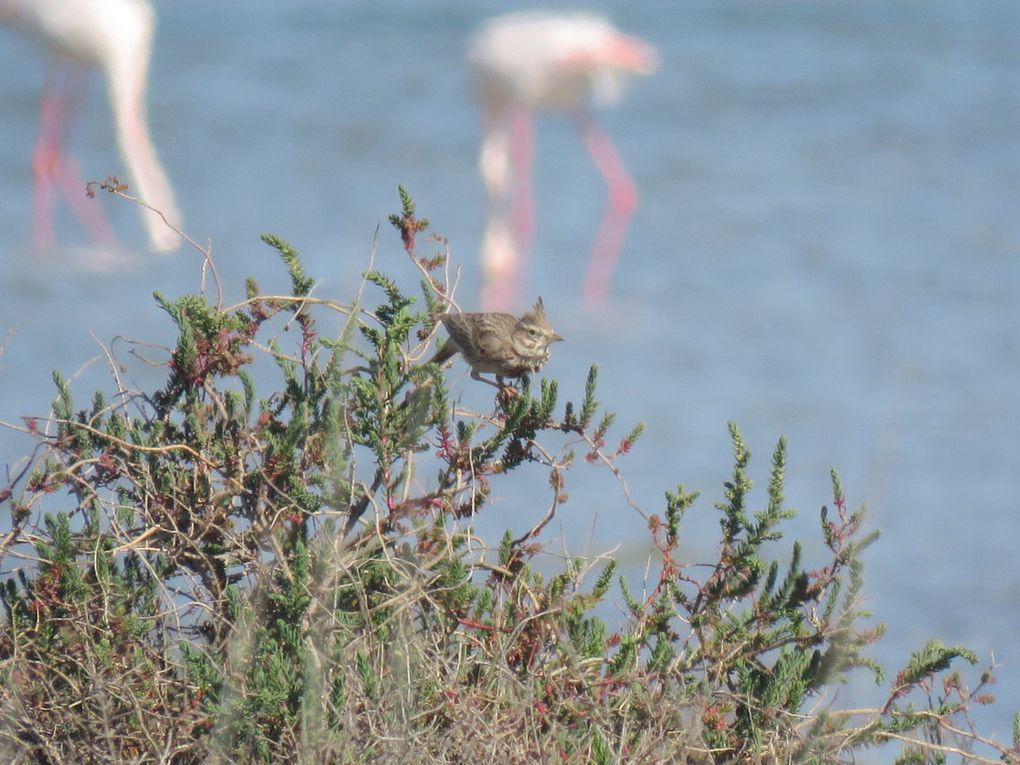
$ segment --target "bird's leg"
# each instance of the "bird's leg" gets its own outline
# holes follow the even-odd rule
[[[60,167],[58,179],[64,196],[73,213],[83,226],[89,239],[93,242],[112,247],[116,244],[116,237],[113,230],[102,211],[99,201],[88,197],[85,182],[81,175],[77,161],[65,155]]]
[[[485,311],[509,310],[519,297],[525,261],[533,237],[534,215],[531,187],[531,170],[534,154],[533,123],[527,111],[508,113],[500,111],[486,115],[480,160],[481,171],[487,194],[487,221],[483,244],[483,269],[485,274],[481,297],[482,306]]]
[[[55,211],[55,189],[59,189],[92,241],[113,245],[115,238],[98,202],[87,197],[85,184],[81,176],[76,162],[64,153],[65,129],[77,104],[75,96],[81,93],[80,71],[49,73],[41,107],[40,129],[33,158],[33,167],[35,176],[34,221],[33,241],[38,248],[51,247],[56,240],[54,227]]]
[[[509,310],[520,300],[526,265],[534,233],[534,205],[532,189],[532,169],[534,157],[534,128],[531,114],[519,109],[510,119],[509,138],[509,215],[510,223],[508,235],[511,257],[507,262],[501,277],[501,283],[487,285],[487,290],[483,295],[484,310]]]
[[[535,224],[532,174],[534,161],[534,124],[531,115],[522,110],[515,114],[512,121],[510,146],[512,173],[512,188],[511,215],[516,245],[523,261],[530,250],[533,240]]]
[[[506,383],[503,377],[497,375],[496,379],[498,384],[499,392],[497,396],[505,401],[519,398],[521,394],[517,388]]]
[[[574,115],[574,121],[580,135],[596,167],[606,182],[608,189],[608,201],[607,208],[593,243],[585,278],[584,297],[589,306],[602,303],[607,295],[610,277],[623,243],[628,226],[638,203],[638,190],[623,164],[610,138],[597,124],[592,115],[586,112],[580,112]]]
[[[61,151],[61,128],[63,120],[64,103],[56,75],[50,70],[47,75],[40,108],[39,128],[32,161],[34,179],[33,200],[33,244],[38,249],[44,249],[52,246],[56,240],[54,224],[55,214],[55,190]]]
[[[507,384],[503,376],[497,375],[495,381],[482,377],[479,372],[472,370],[470,375],[472,379],[491,385],[497,388],[499,396],[510,398],[516,398],[519,394],[517,390],[511,385]]]
[[[504,114],[486,113],[479,163],[486,194],[486,223],[482,246],[483,285],[481,291],[482,310],[490,311],[507,309],[513,300],[512,285],[519,267],[517,248],[507,208],[510,195],[511,174],[510,165],[510,127]]]
[[[73,213],[82,225],[90,241],[111,247],[116,244],[116,237],[104,214],[99,201],[87,195],[85,183],[76,160],[65,152],[58,167],[57,181],[63,195]],[[78,109],[86,89],[85,72],[76,68],[68,71],[65,76],[63,102],[65,106],[63,114],[63,130]],[[65,143],[65,138],[61,136],[61,143]]]
[[[108,72],[108,90],[121,154],[125,163],[133,197],[139,199],[148,209],[142,209],[141,213],[151,248],[159,252],[168,252],[178,249],[182,240],[173,227],[180,227],[181,220],[171,185],[165,174],[150,136],[145,111],[145,95],[151,43],[151,29],[135,41],[130,54],[119,58]]]
[[[486,225],[482,247],[483,281],[480,297],[481,306],[484,311],[496,311],[507,310],[513,304],[515,275],[518,268],[518,255],[514,243],[513,235],[504,217],[490,215]]]
[[[497,381],[495,381],[482,377],[480,373],[476,370],[472,369],[470,375],[472,379],[491,385],[502,391],[506,387],[501,377],[497,377]]]

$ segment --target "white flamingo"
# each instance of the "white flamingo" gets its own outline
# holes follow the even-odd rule
[[[592,246],[585,279],[584,296],[589,305],[603,301],[608,291],[609,279],[638,199],[638,192],[608,136],[598,126],[588,108],[588,101],[615,103],[627,76],[651,74],[659,65],[655,48],[639,38],[624,35],[606,19],[588,14],[526,12],[490,19],[472,38],[467,55],[484,121],[480,165],[488,206],[482,258],[484,275],[482,302],[487,310],[507,309],[518,298],[524,258],[530,246],[534,225],[531,171],[534,151],[532,112],[541,109],[560,110],[571,116],[596,167],[608,185],[608,205]]]
[[[62,193],[92,239],[112,244],[113,234],[98,204],[85,196],[85,187],[75,162],[61,152],[70,111],[81,89],[81,67],[88,66],[100,69],[105,76],[120,152],[128,171],[131,193],[162,213],[172,223],[179,226],[180,218],[171,188],[150,139],[145,112],[145,95],[155,20],[154,11],[146,0],[0,0],[0,22],[8,22],[45,42],[55,61],[42,99],[40,128],[33,159],[35,181],[33,235],[36,246],[49,247],[55,242],[54,215],[56,191]],[[170,251],[179,247],[180,239],[155,212],[143,209],[142,216],[151,247],[157,251]]]

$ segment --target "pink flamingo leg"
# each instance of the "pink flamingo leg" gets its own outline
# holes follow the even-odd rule
[[[63,100],[48,76],[40,111],[40,124],[32,161],[34,178],[33,203],[33,244],[38,249],[44,249],[52,246],[56,240],[54,223],[55,213],[55,190],[60,158],[61,128],[63,121]]]
[[[606,182],[608,189],[608,201],[606,210],[593,243],[585,278],[584,298],[587,305],[598,305],[604,302],[608,293],[609,281],[624,240],[626,232],[639,200],[638,190],[622,163],[616,150],[608,136],[586,112],[575,116],[575,123],[596,167]]]
[[[489,311],[507,310],[513,300],[513,284],[519,277],[519,266],[511,232],[502,218],[491,218],[487,223],[483,243],[483,283],[480,295],[482,310]]]
[[[33,157],[33,169],[35,177],[33,230],[33,244],[40,249],[52,247],[56,240],[54,223],[56,190],[60,191],[92,241],[109,245],[115,243],[115,238],[98,202],[87,197],[85,184],[80,174],[77,163],[63,153],[64,130],[75,105],[72,95],[81,92],[76,72],[70,73],[63,82],[59,76],[48,78],[42,101],[39,133]]]
[[[506,210],[506,201],[510,188],[509,130],[505,120],[494,114],[487,113],[485,117],[479,163],[486,194],[486,220],[482,246],[482,264],[483,280],[480,299],[484,310],[494,310],[508,299],[505,293],[506,280],[516,267],[517,256]]]
[[[102,210],[98,201],[87,196],[85,182],[80,173],[78,163],[72,158],[65,155],[59,169],[58,182],[65,199],[74,214],[84,227],[89,238],[93,242],[108,246],[116,245],[116,237]]]
[[[534,233],[534,205],[532,189],[532,169],[534,158],[534,133],[533,120],[528,112],[522,110],[514,115],[509,124],[509,171],[498,198],[491,200],[498,219],[491,220],[487,233],[487,243],[490,248],[490,262],[500,263],[489,275],[483,288],[481,298],[483,309],[493,311],[510,310],[520,300],[524,280],[523,276]],[[504,219],[508,195],[510,225],[508,231]]]
[[[533,126],[528,112],[522,111],[509,118],[504,114],[487,114],[480,163],[487,194],[487,218],[483,244],[483,264],[484,278],[480,298],[483,310],[497,311],[510,309],[519,297],[526,255],[534,231],[534,216],[531,192],[531,168],[534,152]]]
[[[532,173],[535,153],[534,146],[534,123],[530,115],[523,111],[514,116],[511,132],[511,164],[513,169],[512,182],[513,193],[511,211],[515,243],[521,256],[521,260],[525,260],[533,242],[535,223]]]

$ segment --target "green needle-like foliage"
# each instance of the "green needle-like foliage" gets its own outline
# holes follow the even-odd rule
[[[401,187],[400,212],[390,217],[410,267],[370,271],[350,304],[317,297],[297,251],[279,237],[264,235],[289,276],[289,293],[266,295],[249,279],[244,302],[226,309],[200,295],[154,298],[178,332],[163,361],[165,380],[155,391],[115,389],[77,397],[59,373],[51,416],[25,419],[39,448],[0,492],[12,521],[0,544],[6,579],[0,588],[5,620],[0,631],[0,761],[23,763],[474,763],[752,763],[861,761],[863,748],[904,742],[900,762],[940,762],[979,746],[1003,762],[1020,762],[1020,716],[1010,746],[967,736],[968,705],[988,702],[989,672],[970,689],[954,666],[978,660],[968,649],[930,642],[894,677],[884,707],[841,714],[831,690],[858,669],[885,678],[866,651],[883,633],[859,607],[865,581],[861,554],[878,536],[864,529],[864,511],[850,511],[834,470],[832,509],[821,508],[819,539],[785,542],[787,442],[778,440],[761,496],[755,491],[751,455],[736,425],[729,425],[734,464],[716,506],[721,537],[712,561],[693,563],[684,545],[683,522],[694,514],[714,511],[683,485],[666,492],[662,517],[637,509],[621,481],[618,506],[648,527],[646,581],[630,583],[615,559],[551,555],[547,531],[579,471],[606,470],[619,479],[623,458],[634,459],[642,424],[621,431],[597,397],[597,367],[591,366],[583,391],[562,391],[550,377],[525,378],[478,413],[455,404],[429,348],[438,315],[452,299],[445,246]],[[509,529],[490,547],[470,526],[477,515],[499,509]],[[539,506],[516,488],[527,482],[547,493]],[[340,331],[329,338],[318,329],[339,316]]]

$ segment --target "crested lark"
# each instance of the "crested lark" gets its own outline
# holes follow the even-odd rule
[[[550,344],[565,339],[554,332],[546,317],[543,300],[539,297],[534,307],[520,317],[505,313],[450,313],[439,316],[450,336],[429,362],[441,364],[459,352],[470,366],[472,378],[494,386],[501,390],[505,389],[504,378],[515,378],[537,370],[548,360]],[[479,373],[490,373],[495,375],[497,382],[481,377]]]

